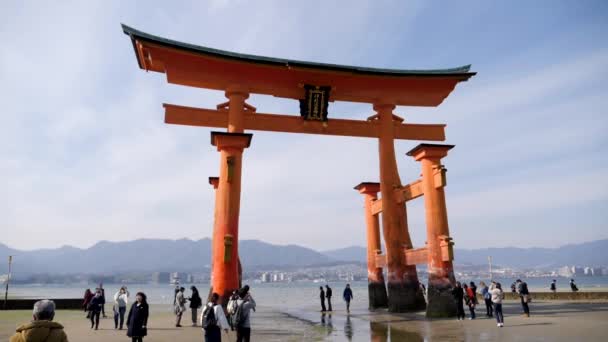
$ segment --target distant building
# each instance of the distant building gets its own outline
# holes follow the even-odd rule
[[[595,276],[601,276],[602,274],[602,268],[598,267],[593,267],[591,270],[592,275]]]
[[[560,268],[559,268],[557,272],[558,275],[564,277],[572,277],[574,273],[573,272],[573,268],[569,266],[564,266]]]
[[[280,281],[284,281],[286,280],[285,273],[280,273],[279,275],[279,279]]]
[[[592,268],[590,267],[584,267],[584,275],[586,276],[590,276],[594,275],[592,273]]]
[[[576,266],[572,266],[572,272],[574,276],[582,276],[584,275],[584,271],[583,267]]]
[[[262,273],[261,277],[261,281],[262,283],[266,283],[269,282],[270,278],[269,280],[269,274],[265,272],[263,273]]]
[[[279,276],[276,272],[274,275],[273,273],[272,280],[274,282],[278,282],[279,280]]]
[[[165,284],[169,283],[170,279],[170,273],[168,272],[154,272],[152,275],[152,282],[158,284]]]

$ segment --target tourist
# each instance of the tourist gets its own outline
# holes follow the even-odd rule
[[[346,304],[347,312],[350,312],[350,303],[353,298],[353,293],[350,287],[350,284],[346,284],[346,286],[343,292],[343,299],[345,300]]]
[[[502,290],[501,284],[499,283],[492,282],[489,292],[491,296],[491,300],[494,307],[494,311],[497,322],[497,327],[504,327],[504,318],[502,310],[502,302],[504,298],[504,294]]]
[[[511,285],[511,292],[513,293],[517,293],[517,287],[516,282],[513,282]]]
[[[100,289],[97,289],[94,296],[89,303],[88,308],[90,313],[91,329],[95,328],[95,330],[98,330],[100,315],[102,310],[103,304],[102,293]]]
[[[250,342],[251,324],[250,320],[251,310],[255,311],[256,307],[256,303],[253,298],[249,292],[249,286],[245,285],[239,292],[239,296],[240,298],[237,302],[237,310],[236,310],[234,322],[236,326],[237,334],[237,342]]]
[[[325,312],[326,311],[325,300],[325,293],[323,287],[324,286],[320,286],[320,293],[319,293],[321,304],[321,312]]]
[[[17,328],[15,333],[9,340],[9,342],[65,342],[69,341],[62,325],[53,321],[55,313],[55,303],[50,300],[40,300],[35,303],[33,307],[33,319],[30,323],[24,324]]]
[[[136,300],[131,307],[128,315],[127,322],[127,336],[132,338],[132,342],[143,342],[143,337],[147,336],[147,323],[149,315],[149,306],[147,302],[147,296],[142,292],[138,292],[135,298]]]
[[[571,279],[570,282],[570,287],[572,292],[577,292],[579,290],[576,284],[575,283],[574,279]]]
[[[452,294],[456,302],[457,306],[457,318],[459,321],[465,319],[464,304],[464,291],[462,286],[460,282],[456,282],[456,286],[452,289]]]
[[[89,289],[86,289],[84,294],[83,303],[83,307],[85,312],[88,312],[88,305],[90,301],[93,297],[94,296],[93,292]],[[89,315],[87,313],[87,319]]]
[[[492,317],[493,315],[493,307],[492,303],[491,294],[489,293],[489,289],[487,285],[483,281],[479,283],[481,288],[480,293],[483,297],[486,309],[486,316],[488,317]]]
[[[523,315],[527,317],[530,317],[529,303],[531,300],[527,284],[520,279],[517,279],[516,284],[517,282],[517,293],[519,294],[523,311],[524,311]]]
[[[182,327],[181,325],[181,321],[183,313],[184,312],[186,311],[185,305],[186,301],[186,299],[184,296],[185,287],[181,287],[176,295],[175,301],[174,312],[176,316],[176,322],[175,327]]]
[[[105,302],[106,304],[105,290],[103,287],[103,283],[100,283],[99,285],[99,289],[101,292],[101,299],[102,303],[101,310],[102,316],[103,318],[107,318],[107,317],[105,313]]]
[[[227,334],[229,326],[224,313],[222,306],[218,304],[219,295],[216,293],[212,293],[210,302],[206,305],[204,310],[202,311],[200,319],[202,328],[204,332],[205,342],[221,342],[221,332],[222,328]]]
[[[465,284],[463,284],[463,288],[464,292],[465,300],[466,303],[469,308],[471,316],[469,319],[472,320],[476,318],[475,311],[475,299],[476,295],[473,291],[471,287],[470,287]]]
[[[556,281],[557,280],[553,279],[550,285],[550,290],[552,293],[556,293]]]
[[[178,283],[175,287],[174,292],[174,296],[173,294],[174,301],[173,305],[177,304],[176,303],[176,299],[177,295],[180,291],[180,286]]]
[[[327,299],[328,309],[329,312],[333,311],[332,308],[331,298],[332,296],[332,289],[328,286],[330,285],[326,285],[326,290],[325,295]]]
[[[123,330],[124,317],[128,303],[128,298],[130,294],[125,286],[122,286],[119,290],[114,296],[114,307],[113,305],[114,317],[115,329]]]
[[[202,300],[199,294],[198,290],[195,286],[191,286],[190,288],[192,292],[191,296],[187,299],[191,302],[189,306],[191,310],[192,314],[191,319],[192,317],[192,326],[196,326],[198,317],[197,315],[197,311],[202,305]]]
[[[232,294],[228,302],[227,307],[227,316],[228,322],[231,328],[231,330],[234,330],[235,325],[236,327],[236,322],[234,321],[237,308],[238,308],[238,301],[240,298],[236,289]]]

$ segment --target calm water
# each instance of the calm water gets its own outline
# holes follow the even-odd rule
[[[251,291],[259,305],[286,310],[287,306],[301,308],[313,307],[317,306],[318,299],[319,283],[307,282],[297,282],[293,283],[250,283]],[[10,297],[35,298],[82,298],[87,285],[24,285],[14,284],[10,286],[9,293]],[[149,302],[155,304],[171,304],[173,300],[173,286],[169,285],[147,284],[131,284],[127,287],[132,295],[139,291],[146,292]],[[574,279],[581,291],[587,291],[608,290],[608,277],[583,277]],[[351,282],[355,299],[353,306],[362,308],[367,307],[367,282]],[[532,291],[548,291],[551,278],[530,278],[525,280]],[[342,292],[346,283],[342,282],[330,283],[334,293],[333,302],[337,305],[341,305]],[[558,291],[569,291],[569,278],[557,277]],[[107,296],[112,296],[120,288],[121,284],[104,284]],[[194,284],[198,289],[204,298],[209,290],[208,284]],[[515,279],[494,279],[502,283],[507,289]],[[190,294],[189,288],[192,284],[186,284],[186,296]],[[97,285],[89,283],[88,287],[93,290]],[[469,282],[471,279],[460,279],[459,280]],[[482,279],[473,279],[477,283]],[[420,279],[425,283],[425,279]]]

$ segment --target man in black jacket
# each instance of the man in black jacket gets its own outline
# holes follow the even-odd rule
[[[332,289],[328,286],[330,285],[326,285],[326,291],[325,295],[327,299],[328,307],[328,311],[332,312],[332,305],[331,301],[332,293]]]
[[[320,311],[324,312],[326,311],[325,300],[325,294],[324,290],[322,286],[320,286],[320,296],[321,306],[322,310]]]

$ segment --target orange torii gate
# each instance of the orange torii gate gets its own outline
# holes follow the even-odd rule
[[[439,161],[452,146],[423,143],[408,153],[422,163],[422,179],[403,187],[398,173],[394,147],[394,139],[433,141],[445,141],[444,124],[409,124],[392,112],[396,106],[438,106],[459,83],[475,75],[468,66],[450,69],[430,70],[403,70],[368,68],[307,62],[239,54],[175,41],[151,35],[123,25],[123,32],[130,36],[139,67],[144,70],[165,73],[169,83],[224,91],[228,101],[210,109],[165,104],[165,123],[194,126],[226,128],[227,132],[211,132],[211,142],[220,152],[220,175],[209,179],[216,190],[213,234],[211,287],[225,299],[229,294],[240,286],[240,263],[238,251],[239,216],[243,151],[250,146],[252,137],[246,130],[332,135],[376,138],[379,142],[380,183],[363,183],[356,187],[366,198],[365,210],[367,225],[370,308],[387,307],[394,312],[412,311],[427,308],[428,316],[450,316],[455,314],[454,302],[447,299],[454,282],[452,266],[452,244],[448,229],[444,194],[445,170]],[[413,249],[407,225],[405,202],[424,194],[428,239],[426,248]],[[256,108],[245,102],[252,93],[300,100],[300,116],[258,113]],[[371,103],[376,114],[364,121],[328,118],[328,104],[334,101]],[[428,307],[420,291],[416,265],[427,262],[429,269]],[[386,253],[380,251],[380,213]],[[386,287],[382,270],[383,266],[387,268]],[[376,198],[379,191],[382,199]]]

